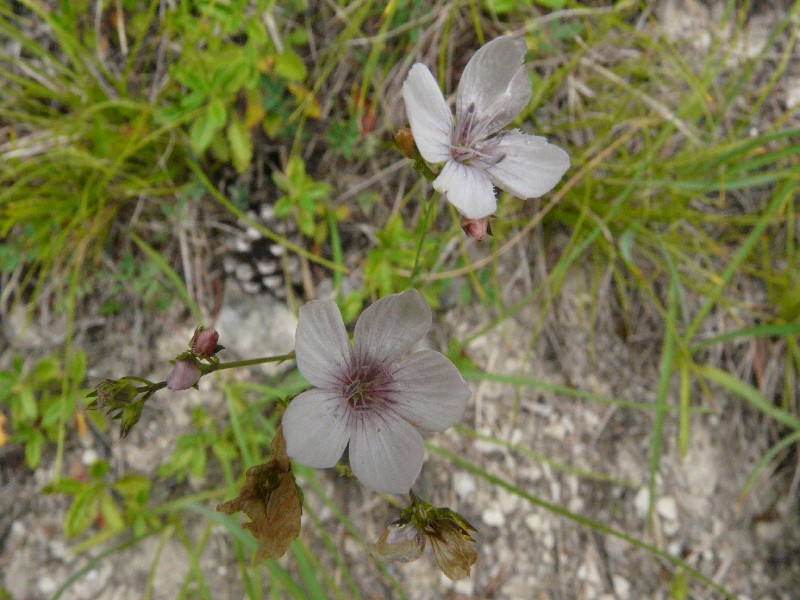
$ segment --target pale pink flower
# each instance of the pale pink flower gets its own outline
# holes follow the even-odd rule
[[[462,418],[470,391],[453,364],[439,352],[425,349],[404,357],[429,330],[432,320],[431,309],[415,289],[380,299],[364,311],[357,321],[351,347],[340,313],[333,301],[310,301],[299,310],[295,350],[298,370],[315,388],[299,394],[290,403],[283,416],[282,422],[288,455],[299,463],[316,468],[328,468],[336,465],[349,443],[349,460],[352,471],[362,484],[374,491],[399,494],[407,493],[420,472],[424,457],[423,440],[418,430],[443,431]]]
[[[531,85],[524,68],[525,42],[507,37],[499,37],[479,49],[466,66],[458,87],[455,122],[435,79],[426,66],[420,63],[414,64],[403,86],[403,95],[413,136],[422,157],[430,163],[445,163],[432,186],[469,219],[480,219],[494,213],[497,207],[493,185],[523,199],[538,197],[551,190],[571,165],[566,151],[547,143],[544,137],[527,135],[517,130],[498,133],[522,111],[531,98]]]

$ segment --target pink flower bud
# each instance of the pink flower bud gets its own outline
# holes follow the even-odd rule
[[[486,235],[492,235],[491,228],[488,218],[470,219],[463,215],[461,221],[461,226],[466,235],[469,237],[475,238],[479,242],[483,240]]]
[[[167,388],[172,391],[177,391],[186,390],[194,386],[199,380],[201,375],[198,367],[194,360],[180,360],[175,363],[166,378]]]
[[[214,355],[217,351],[217,346],[219,338],[219,335],[217,331],[213,329],[204,329],[197,332],[192,340],[191,349],[194,354],[202,358],[208,357]]]

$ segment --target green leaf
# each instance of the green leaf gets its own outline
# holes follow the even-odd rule
[[[71,380],[76,384],[80,385],[84,381],[86,370],[86,355],[83,351],[79,350],[72,354],[68,361],[67,360],[66,370]]]
[[[87,484],[70,478],[64,478],[50,483],[43,488],[43,493],[52,494],[58,494],[75,495]]]
[[[227,135],[231,150],[233,162],[236,169],[239,173],[244,173],[250,166],[253,154],[253,149],[251,137],[245,125],[237,117],[232,118],[227,130]]]
[[[36,399],[33,390],[26,386],[19,390],[19,409],[21,413],[20,418],[26,421],[32,421],[36,419],[38,415],[38,409]]]
[[[113,487],[125,498],[134,498],[143,492],[149,492],[152,485],[151,481],[147,477],[133,474],[135,475],[127,475],[122,477],[114,483]]]
[[[101,479],[107,475],[110,469],[109,464],[105,461],[101,460],[95,462],[90,466],[88,470],[89,474],[92,478],[97,480]]]
[[[307,74],[306,68],[301,57],[290,49],[286,49],[283,53],[275,55],[274,60],[274,72],[282,78],[290,81],[301,82],[306,78]]]
[[[221,129],[222,125],[216,125],[216,124],[208,109],[200,114],[198,118],[193,122],[189,132],[190,140],[193,148],[198,154],[202,154],[209,146],[215,133]]]
[[[208,109],[209,118],[216,129],[221,129],[225,124],[227,120],[227,113],[225,105],[220,99],[214,97],[209,104]]]
[[[69,415],[74,414],[75,404],[74,396],[63,399],[63,406],[61,397],[48,398],[41,402],[42,409],[41,412],[41,426],[44,428],[49,428],[59,423],[62,414]]]
[[[33,380],[36,383],[46,383],[52,380],[58,379],[60,376],[60,369],[58,360],[52,356],[38,361],[32,374]]]
[[[99,512],[104,518],[106,527],[111,531],[120,531],[126,528],[125,519],[113,499],[108,492],[104,492],[99,498]]]
[[[75,537],[85,532],[96,518],[98,514],[99,506],[98,498],[99,494],[102,490],[96,486],[92,485],[85,488],[76,495],[65,517],[64,528],[65,535],[68,537]]]
[[[17,380],[13,373],[6,371],[2,371],[0,374],[0,403],[4,402],[11,397],[16,380]]]
[[[27,440],[25,444],[25,457],[26,463],[31,470],[34,470],[38,465],[40,461],[42,448],[45,440],[43,434],[37,430],[31,428],[28,433]]]

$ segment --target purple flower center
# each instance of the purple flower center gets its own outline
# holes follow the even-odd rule
[[[451,145],[450,152],[454,160],[463,164],[467,164],[473,160],[480,161],[479,165],[485,168],[496,165],[504,159],[505,155],[496,156],[487,152],[487,149],[491,150],[495,145],[489,143],[479,147],[474,147]]]
[[[373,408],[378,404],[390,401],[392,377],[385,365],[380,362],[368,362],[352,365],[342,381],[343,386],[342,394],[352,409],[359,410],[367,410]]]

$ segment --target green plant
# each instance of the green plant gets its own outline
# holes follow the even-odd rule
[[[98,461],[89,466],[86,480],[67,478],[60,479],[45,487],[45,493],[72,495],[72,501],[64,519],[64,530],[67,537],[71,538],[78,537],[87,532],[93,525],[100,529],[84,546],[89,547],[95,543],[121,534],[129,528],[136,537],[141,537],[159,524],[147,510],[151,486],[150,480],[142,475],[126,475],[114,481],[109,481],[110,466],[106,461]]]
[[[57,357],[42,358],[31,368],[26,368],[25,362],[19,355],[13,358],[10,370],[0,371],[0,405],[8,410],[10,418],[10,442],[21,444],[24,448],[26,463],[30,469],[35,469],[40,463],[45,443],[57,441],[60,428],[67,422],[74,422],[76,427],[85,426],[83,413],[85,390],[76,386],[84,382],[86,367],[86,358],[84,352],[76,352],[64,367]]]
[[[303,234],[317,244],[321,244],[326,241],[329,235],[328,223],[325,217],[329,212],[327,201],[332,187],[326,182],[316,181],[307,174],[303,160],[298,157],[291,157],[284,173],[274,172],[272,177],[274,182],[283,194],[276,202],[274,206],[276,216],[283,217],[291,215]],[[331,214],[336,215],[335,210]]]
[[[180,87],[171,89],[170,102],[158,112],[159,121],[172,125],[190,120],[189,139],[193,150],[202,157],[210,148],[217,158],[225,162],[230,160],[241,173],[249,168],[253,154],[252,128],[260,125],[269,137],[287,136],[286,125],[292,125],[290,114],[292,105],[300,105],[304,116],[319,116],[319,106],[303,83],[308,75],[303,60],[293,48],[306,44],[306,33],[300,28],[278,41],[268,33],[267,24],[272,18],[273,2],[260,0],[253,6],[247,1],[238,0],[223,4],[216,2],[198,2],[196,8],[184,3],[169,15],[165,29],[186,51],[181,53],[178,61],[171,66],[170,72]],[[265,18],[251,18],[253,12]]]

